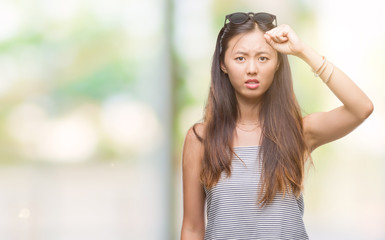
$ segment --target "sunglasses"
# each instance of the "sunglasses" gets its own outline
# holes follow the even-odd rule
[[[226,25],[226,21],[229,20],[230,23],[235,24],[242,24],[251,19],[258,23],[259,24],[273,24],[276,28],[277,26],[277,21],[276,16],[268,13],[263,12],[255,13],[250,12],[248,13],[247,13],[238,12],[227,15],[226,16],[224,26]]]

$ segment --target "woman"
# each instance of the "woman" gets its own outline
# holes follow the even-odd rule
[[[340,138],[349,133],[367,118],[373,111],[372,102],[354,83],[347,75],[299,39],[294,31],[287,25],[276,25],[276,16],[266,13],[235,13],[226,16],[225,23],[218,36],[212,66],[212,79],[203,122],[194,125],[187,133],[183,150],[183,182],[184,210],[181,240],[203,239],[309,239],[303,221],[304,204],[302,195],[305,165],[314,149],[324,144]],[[294,93],[287,53],[296,56],[306,62],[342,103],[342,106],[327,112],[312,113],[303,118]],[[207,227],[205,212],[205,202],[207,206]]]

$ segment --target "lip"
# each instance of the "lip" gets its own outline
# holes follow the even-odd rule
[[[245,83],[246,87],[250,89],[255,89],[259,87],[260,83],[257,79],[248,79]]]

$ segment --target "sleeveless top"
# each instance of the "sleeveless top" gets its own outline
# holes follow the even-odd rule
[[[265,240],[292,239],[298,240],[309,239],[303,221],[304,207],[303,194],[297,199],[292,192],[287,191],[284,198],[282,193],[277,193],[272,202],[261,208],[257,205],[257,197],[261,186],[260,181],[262,161],[258,158],[259,146],[247,146],[243,147],[234,147],[234,152],[240,157],[234,156],[232,160],[232,168],[231,177],[227,178],[226,172],[222,172],[221,178],[213,188],[209,189],[204,188],[206,195],[206,205],[207,221],[204,240],[242,240],[261,239]]]

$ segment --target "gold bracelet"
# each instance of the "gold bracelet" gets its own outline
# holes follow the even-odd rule
[[[323,61],[320,67],[315,71],[312,69],[311,69],[314,74],[315,77],[319,77],[320,74],[317,73],[322,69],[320,68],[324,67],[325,62],[326,64],[326,59],[323,55],[322,57]]]
[[[325,63],[323,67],[320,71],[321,72],[317,73],[317,77],[321,77],[319,76],[324,72],[328,65],[327,66],[328,61],[326,60],[325,59]]]
[[[332,69],[328,77],[324,82],[325,84],[329,82],[327,81],[329,81],[334,70],[334,66],[331,62],[332,68]]]

